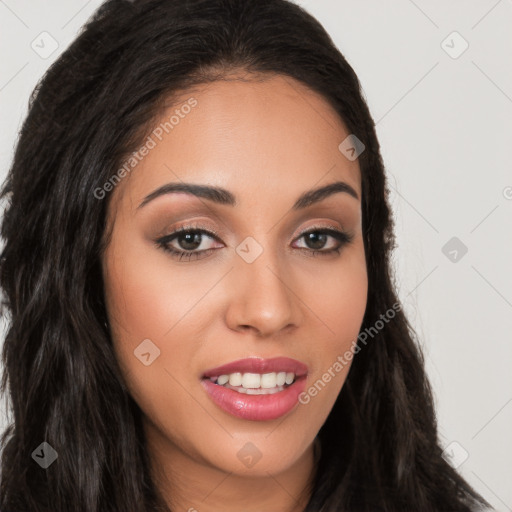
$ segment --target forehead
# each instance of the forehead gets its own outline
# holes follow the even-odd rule
[[[306,189],[340,179],[348,183],[360,194],[360,174],[358,162],[348,160],[337,147],[349,134],[345,125],[326,99],[290,77],[234,75],[225,79],[202,85],[181,93],[156,121],[138,153],[146,146],[146,151],[113,192],[128,199],[130,209],[134,210],[150,191],[166,183],[182,181],[213,185],[232,190],[237,196],[249,199],[255,191],[263,193],[272,201],[273,194],[278,199],[289,193],[294,198]]]

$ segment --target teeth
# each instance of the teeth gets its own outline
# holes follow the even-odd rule
[[[261,375],[261,382],[260,387],[264,389],[268,389],[276,387],[277,383],[277,375],[274,371],[273,373],[269,373]]]
[[[217,380],[217,384],[222,385],[223,385],[229,382],[230,379],[228,375],[221,375]]]
[[[241,386],[242,384],[242,374],[240,373],[234,373],[229,375],[229,384],[232,386]]]
[[[264,374],[252,373],[246,373],[234,372],[236,373],[222,375],[209,378],[215,383],[231,389],[236,388],[237,391],[249,394],[263,394],[258,390],[282,390],[284,385],[289,385],[293,383],[295,379],[295,374],[291,372],[273,372]]]
[[[260,374],[250,373],[244,373],[242,379],[242,387],[246,388],[247,389],[255,389],[260,387],[261,380],[261,376]]]

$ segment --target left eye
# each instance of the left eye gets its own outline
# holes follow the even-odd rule
[[[351,240],[348,234],[334,229],[322,228],[324,229],[319,229],[311,230],[300,235],[296,240],[305,239],[306,245],[310,246],[305,248],[315,251],[322,249],[324,249],[320,252],[329,253],[338,249],[343,245]],[[327,249],[324,248],[326,242],[329,237],[335,241],[334,247]]]

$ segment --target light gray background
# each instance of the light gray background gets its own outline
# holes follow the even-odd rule
[[[361,80],[377,129],[390,184],[398,244],[394,257],[400,297],[424,347],[429,375],[435,392],[442,441],[456,467],[499,512],[512,511],[512,376],[512,174],[510,155],[512,128],[512,0],[422,0],[364,0],[304,0],[299,2],[324,25]],[[1,73],[0,78],[1,135],[0,142],[0,179],[5,178],[31,90],[47,68],[68,45],[102,0],[0,0]],[[441,249],[455,236],[469,249],[464,256],[461,251],[445,255]],[[31,48],[31,43],[42,52],[51,50],[51,39],[41,33],[46,31],[59,43],[55,52],[44,59]],[[469,47],[460,55],[466,40]]]

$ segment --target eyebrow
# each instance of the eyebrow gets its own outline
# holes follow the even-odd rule
[[[140,209],[156,198],[167,194],[176,193],[184,193],[212,201],[218,204],[232,206],[237,205],[236,196],[224,188],[183,182],[181,183],[170,183],[163,185],[146,196],[140,204],[137,209]],[[359,197],[355,189],[345,182],[338,181],[327,185],[307,191],[300,195],[292,207],[293,210],[299,210],[308,207],[329,197],[336,193],[345,193],[359,200]]]

